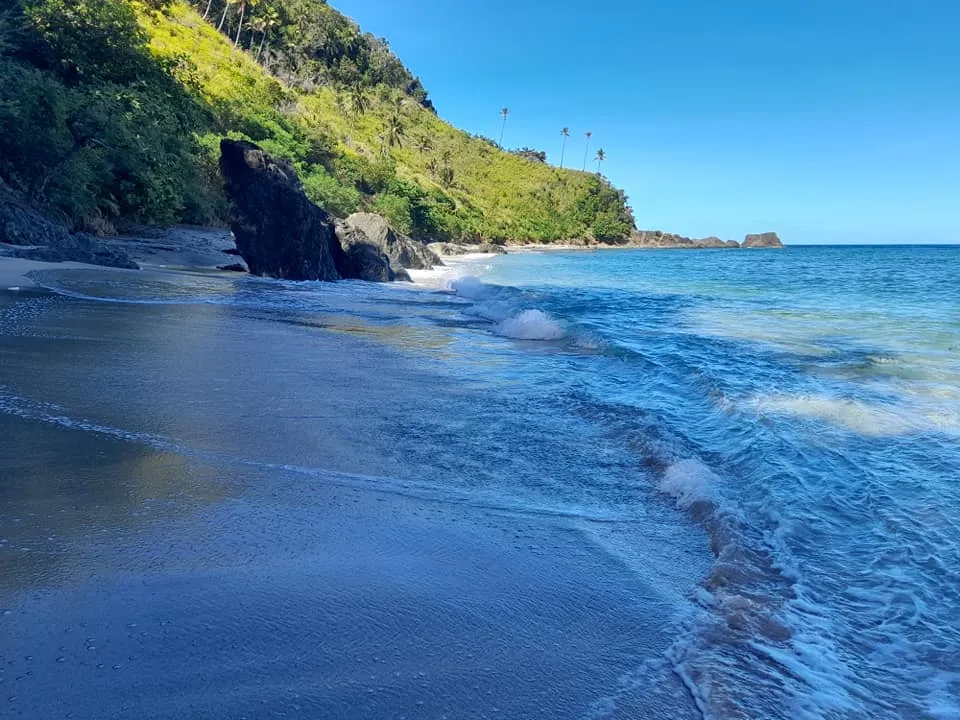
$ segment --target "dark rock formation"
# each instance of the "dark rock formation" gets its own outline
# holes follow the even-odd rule
[[[726,247],[733,248],[740,248],[741,246],[739,242],[734,240],[729,240],[725,242]]]
[[[337,236],[345,253],[357,244],[368,244],[377,248],[388,257],[391,265],[395,270],[406,269],[429,269],[435,265],[443,265],[439,257],[421,243],[393,230],[382,216],[372,213],[356,213],[337,223]]]
[[[125,269],[140,269],[123,251],[113,247],[94,236],[83,234],[72,234],[31,207],[22,199],[10,191],[0,188],[0,251],[6,256],[48,262],[72,261]]]
[[[220,266],[219,265],[217,269],[222,271],[244,273],[248,272],[248,271],[245,265],[240,263],[235,263],[233,264]]]
[[[748,234],[742,244],[743,248],[782,248],[783,245],[776,232],[767,232],[759,234]]]
[[[273,159],[252,143],[224,139],[221,143],[221,166],[228,196],[235,207],[235,217],[231,225],[239,252],[247,264],[252,274],[290,280],[338,280],[341,276],[336,264],[337,257],[342,255],[331,217],[307,198],[292,166],[285,162]]]
[[[336,223],[336,233],[341,243],[341,251],[338,257],[337,266],[343,278],[364,280],[375,282],[388,282],[397,280],[410,281],[410,276],[401,268],[395,271],[391,265],[390,258],[376,245],[368,241],[366,236],[349,228],[343,220]]]

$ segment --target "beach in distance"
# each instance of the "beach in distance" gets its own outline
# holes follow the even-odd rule
[[[654,717],[950,717],[958,711],[956,678],[960,436],[960,338],[956,247],[790,247],[756,252],[636,250],[472,256],[417,275],[416,284],[292,283],[210,271],[31,268],[35,287],[0,293],[0,419],[4,444],[0,505],[0,685],[5,717]]]

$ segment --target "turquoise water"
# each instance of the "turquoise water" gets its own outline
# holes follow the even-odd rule
[[[590,701],[571,700],[549,709],[553,717],[859,718],[960,717],[960,247],[794,247],[781,251],[628,251],[514,254],[453,265],[417,289],[348,283],[330,285],[171,274],[47,273],[42,282],[65,296],[17,302],[2,317],[4,332],[33,343],[64,341],[74,354],[48,371],[9,362],[0,379],[0,412],[220,463],[255,467],[294,496],[310,481],[360,483],[514,521],[546,516],[568,529],[574,553],[598,547],[645,583],[642,618],[656,617],[670,641],[636,648],[636,661],[626,640],[609,652],[619,676],[598,661],[571,656],[568,671],[595,675]],[[452,696],[464,717],[484,716],[483,702]],[[544,598],[530,595],[529,615],[560,616]],[[595,577],[587,571],[574,581],[588,595]],[[548,698],[563,698],[564,687],[539,687]],[[510,619],[522,638],[526,613]],[[632,618],[610,618],[612,628],[630,625]],[[520,673],[516,685],[538,702]]]
[[[484,281],[525,289],[515,303],[544,311],[562,323],[566,342],[596,353],[587,377],[562,379],[598,407],[616,407],[616,429],[651,470],[649,477],[707,532],[715,558],[713,568],[691,597],[702,611],[674,648],[671,660],[708,716],[960,717],[960,247],[800,247],[778,252],[632,252],[514,256],[489,264]]]

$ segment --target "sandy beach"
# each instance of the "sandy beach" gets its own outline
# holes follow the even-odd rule
[[[493,439],[471,431],[479,455],[467,459],[456,439],[417,425],[423,417],[482,416],[488,404],[480,390],[444,374],[440,356],[423,356],[449,333],[424,327],[396,335],[357,314],[369,286],[356,285],[322,295],[329,309],[317,322],[291,307],[278,317],[268,304],[253,305],[247,278],[148,272],[118,273],[43,268],[42,281],[78,296],[0,292],[0,477],[0,700],[5,718],[156,718],[402,718],[585,717],[605,708],[605,717],[692,717],[693,707],[676,678],[656,697],[632,695],[628,679],[645,661],[659,661],[671,642],[671,605],[662,586],[664,567],[627,562],[599,546],[594,536],[633,528],[470,491],[486,464],[509,463]],[[1,260],[7,283],[38,266]],[[115,303],[81,299],[94,290],[142,299]],[[407,293],[421,303],[447,302],[428,293]],[[265,283],[256,298],[280,297]],[[390,298],[399,297],[395,288],[372,288]],[[421,347],[414,361],[403,352]]]

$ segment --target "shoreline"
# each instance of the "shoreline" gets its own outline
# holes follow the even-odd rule
[[[320,327],[291,323],[227,303],[53,302],[54,313],[32,312],[0,334],[5,373],[0,402],[0,433],[31,453],[0,458],[0,473],[11,478],[1,510],[0,654],[10,659],[3,696],[12,715],[63,716],[240,717],[258,702],[265,717],[392,717],[419,711],[426,717],[582,717],[598,703],[615,702],[646,717],[695,717],[695,706],[672,675],[654,699],[625,697],[621,679],[668,651],[676,609],[653,560],[635,567],[602,544],[602,534],[634,527],[554,511],[472,492],[469,465],[444,475],[454,487],[418,480],[417,440],[405,431],[384,446],[377,439],[411,412],[396,400],[429,386],[420,403],[455,402],[456,414],[487,400],[481,391],[433,369],[377,333],[364,334],[354,315],[356,287],[320,289],[327,312]],[[0,311],[29,300],[0,293]],[[370,297],[389,303],[372,283]],[[423,418],[447,414],[441,404]],[[444,458],[442,441],[428,443]],[[135,286],[143,276],[123,274]]]

